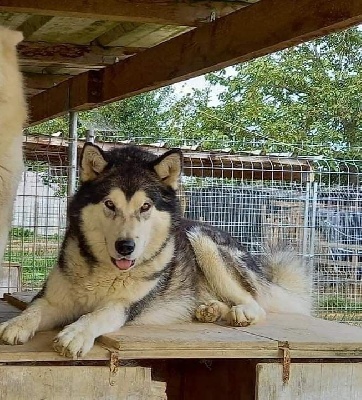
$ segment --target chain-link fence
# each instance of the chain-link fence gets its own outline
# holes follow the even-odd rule
[[[211,223],[228,231],[240,240],[252,253],[259,253],[265,241],[278,239],[293,245],[303,257],[314,276],[315,314],[321,317],[358,324],[362,324],[362,190],[360,186],[362,179],[362,161],[329,160],[313,157],[291,158],[285,155],[256,156],[249,154],[229,154],[193,150],[188,147],[184,150],[185,168],[180,195],[186,217]],[[68,181],[69,171],[74,168],[68,161],[68,142],[60,138],[28,136],[24,142],[27,169],[20,184],[14,210],[13,224],[1,274],[0,293],[40,288],[50,269],[55,263],[66,225],[66,207],[69,188]],[[106,150],[121,143],[103,140],[97,143]],[[159,154],[166,150],[163,143],[146,147]],[[83,143],[78,142],[79,149]]]

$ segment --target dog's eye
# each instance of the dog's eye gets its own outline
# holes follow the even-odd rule
[[[140,208],[140,212],[142,213],[147,211],[151,208],[151,204],[146,202],[146,203],[143,204]]]
[[[115,211],[115,207],[114,203],[110,200],[105,200],[104,203],[105,206],[112,211]]]

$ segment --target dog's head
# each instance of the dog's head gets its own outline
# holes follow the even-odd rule
[[[179,205],[176,194],[182,169],[182,155],[180,149],[171,150],[159,157],[135,147],[125,147],[105,152],[97,146],[87,143],[84,147],[81,155],[80,172],[81,186],[71,202],[69,211],[70,223],[70,231],[77,236],[84,255],[90,252],[90,258],[96,260],[98,264],[112,264],[121,271],[126,271],[155,257],[167,243],[173,228],[179,220]]]

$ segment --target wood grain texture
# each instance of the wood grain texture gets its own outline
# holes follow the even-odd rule
[[[257,380],[256,384],[257,388],[256,399],[261,400],[358,400],[362,399],[362,363],[299,363],[291,364],[290,378],[288,383],[283,384],[282,377],[282,366],[278,364],[263,364],[257,364]]]
[[[343,29],[362,21],[362,2],[358,0],[334,0],[319,2],[312,0],[263,0],[253,5],[237,11],[162,43],[136,55],[113,65],[109,66],[98,72],[96,89],[92,82],[84,83],[90,78],[86,73],[71,79],[59,89],[53,88],[34,96],[30,99],[31,125],[63,114],[69,110],[80,110],[105,104],[180,81],[273,52],[331,32]],[[80,91],[79,84],[86,84]]]
[[[277,359],[282,357],[281,347],[288,346],[290,350],[292,358],[312,359],[321,358],[362,358],[362,328],[297,314],[285,314],[269,313],[266,321],[257,325],[242,328],[215,324],[193,323],[162,326],[125,326],[118,331],[101,336],[97,341],[111,350],[116,349],[122,359],[197,358],[272,358]],[[14,305],[24,307],[35,293],[21,293],[5,297]],[[52,341],[45,336],[46,340]]]
[[[158,400],[165,399],[165,385],[153,385],[150,368],[132,367],[121,367],[114,376],[110,377],[110,371],[108,367],[90,366],[0,366],[0,384],[1,390],[0,399],[5,400],[49,399],[54,400],[87,400],[91,399],[104,400],[134,399],[141,400]]]
[[[228,14],[238,8],[246,6],[248,2],[240,1],[229,2],[223,1],[196,1],[198,2],[171,0],[165,1],[143,0],[139,1],[119,0],[87,0],[86,2],[79,0],[45,0],[34,2],[30,2],[26,0],[2,0],[0,3],[0,11],[25,13],[41,15],[46,15],[66,17],[91,18],[100,20],[142,22],[194,26],[209,20],[213,12],[216,17]]]
[[[100,342],[108,346],[118,349],[121,357],[126,358],[190,358],[195,357],[202,358],[206,357],[215,358],[280,358],[282,354],[280,347],[284,345],[289,346],[292,358],[304,358],[308,359],[321,358],[362,358],[362,328],[347,325],[296,314],[269,314],[267,320],[260,324],[244,328],[223,326],[212,324],[202,324],[198,323],[157,327],[145,327],[127,326],[115,333],[104,335],[99,338]]]
[[[12,346],[8,345],[0,344],[0,363],[13,362],[19,363],[24,362],[41,362],[45,361],[50,362],[59,361],[71,364],[74,363],[71,359],[67,359],[55,352],[52,346],[53,340],[58,331],[52,331],[48,332],[40,332],[36,334],[34,338],[25,344]],[[96,344],[92,349],[82,360],[90,361],[99,360],[108,361],[110,357],[110,352],[106,349]],[[9,319],[16,315],[7,314],[5,319]]]
[[[45,63],[55,63],[59,65],[65,64],[102,66],[115,63],[122,59],[124,59],[142,50],[141,48],[115,47],[104,48],[96,45],[80,45],[65,43],[31,42],[21,42],[18,46],[18,50],[20,62],[25,60],[29,61]]]

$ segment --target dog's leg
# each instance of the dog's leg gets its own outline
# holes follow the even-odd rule
[[[124,305],[117,303],[113,303],[107,305],[81,317],[75,322],[65,327],[57,336],[54,341],[54,347],[56,351],[65,356],[75,359],[85,355],[92,347],[96,338],[103,334],[115,331],[124,325],[126,321],[126,311]]]
[[[39,298],[29,305],[29,307],[18,316],[4,323],[0,324],[0,341],[10,345],[23,344],[33,337],[36,332],[42,330],[48,330],[53,328],[65,321],[67,316],[64,307],[51,305],[46,298]]]
[[[252,293],[243,287],[241,283],[236,279],[226,266],[224,261],[218,249],[217,245],[211,238],[200,231],[196,230],[188,233],[188,237],[192,246],[198,263],[205,276],[205,277],[213,292],[226,301],[234,304],[229,313],[224,317],[231,325],[244,326],[257,323],[265,318],[266,314],[264,310],[253,297]],[[245,276],[245,280],[251,279],[251,273],[250,276]]]

